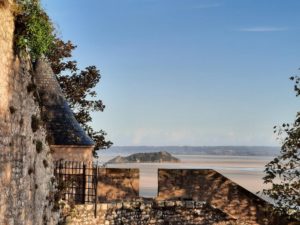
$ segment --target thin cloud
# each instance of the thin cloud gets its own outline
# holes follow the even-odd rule
[[[239,31],[246,32],[276,32],[285,31],[289,29],[285,27],[249,27],[247,28],[243,28],[239,29]]]

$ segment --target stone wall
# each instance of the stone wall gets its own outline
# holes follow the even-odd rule
[[[11,5],[8,0],[0,0],[0,25],[1,23],[0,30],[0,70],[0,98],[1,96],[0,105],[0,117],[5,117],[5,112],[8,107],[9,100],[11,99],[11,96],[9,88],[9,80],[13,62],[13,49],[14,21],[14,17],[9,9]]]
[[[260,198],[232,181],[221,174],[213,170],[205,169],[158,169],[158,199],[162,200],[179,199],[190,199],[200,201],[204,201],[237,219],[240,224],[284,224],[284,223],[273,221],[277,218],[272,217],[265,211],[270,205]]]
[[[34,98],[34,90],[32,90],[32,78],[33,72],[31,63],[25,59],[20,60],[13,52],[14,19],[10,9],[10,5],[8,1],[4,4],[0,4],[0,108],[0,225],[46,225],[57,224],[58,215],[52,212],[51,194],[54,190],[51,180],[53,177],[53,168],[52,159],[49,148],[45,140],[46,134],[39,120],[40,114],[38,103]]]
[[[94,205],[86,205],[76,206],[72,213],[67,217],[66,224],[69,225],[195,225],[233,225],[237,224],[235,219],[227,215],[223,212],[210,206],[204,202],[190,201],[166,201],[144,200],[134,201],[110,203],[103,203],[98,205],[97,216],[95,219],[94,214]]]
[[[88,162],[92,161],[93,157],[93,153],[92,155],[93,149],[95,147],[91,146],[78,146],[50,145],[54,161],[64,160],[67,161],[73,161]]]
[[[98,185],[97,190],[99,202],[108,202],[118,200],[130,199],[134,199],[139,197],[139,169],[128,169],[106,168],[100,168],[98,176]]]

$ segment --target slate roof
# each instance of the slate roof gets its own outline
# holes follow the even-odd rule
[[[35,66],[35,81],[41,102],[42,108],[42,112],[43,120],[46,121],[46,127],[48,134],[50,137],[50,144],[55,145],[71,145],[90,146],[95,145],[91,138],[87,135],[83,129],[79,124],[75,118],[72,111],[69,106],[64,96],[57,80],[48,62],[42,60],[38,60]]]

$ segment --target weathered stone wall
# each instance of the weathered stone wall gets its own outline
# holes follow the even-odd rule
[[[0,103],[0,117],[4,117],[5,112],[8,107],[8,103],[11,98],[9,87],[9,75],[11,72],[13,60],[13,50],[14,18],[10,9],[10,5],[8,0],[0,0],[0,56],[1,54],[0,61],[0,98],[1,96]]]
[[[57,223],[57,214],[52,212],[51,194],[53,187],[51,180],[53,176],[53,168],[52,159],[49,148],[45,140],[46,134],[39,121],[40,113],[38,104],[34,99],[32,87],[32,76],[33,72],[30,63],[25,59],[20,60],[13,54],[13,44],[14,22],[13,16],[10,10],[10,4],[0,4],[0,114],[0,225],[49,225]]]
[[[189,169],[158,169],[158,199],[162,200],[179,199],[190,199],[200,201],[205,201],[235,218],[236,218],[239,224],[273,224],[271,225],[277,224],[274,220],[266,211],[269,204],[257,196],[243,188],[214,170],[205,169],[201,170],[197,169],[193,170]],[[277,223],[279,224],[284,224],[284,223]]]
[[[202,225],[233,225],[237,224],[235,220],[221,211],[210,206],[204,202],[188,201],[164,201],[143,200],[139,201],[134,201],[110,203],[102,203],[98,205],[97,216],[95,219],[94,214],[94,205],[85,205],[77,206],[69,216],[66,221],[68,225],[168,225],[195,225],[193,224]]]
[[[98,176],[98,184],[97,188],[98,198],[100,202],[108,202],[116,200],[134,199],[139,197],[139,169],[128,169],[106,168],[100,168]]]

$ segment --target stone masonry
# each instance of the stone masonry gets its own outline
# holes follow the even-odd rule
[[[20,58],[14,55],[13,48],[14,20],[11,10],[11,2],[2,0],[0,3],[0,225],[52,225],[57,224],[58,214],[52,212],[51,192],[54,192],[52,183],[53,173],[53,166],[52,159],[49,148],[45,140],[46,133],[40,120],[40,113],[38,101],[35,100],[32,79],[33,71],[31,63],[24,57]]]
[[[239,224],[256,225],[274,225],[276,224],[281,225],[285,224],[281,218],[276,218],[270,214],[267,210],[271,205],[254,194],[214,170],[208,169],[158,169],[158,199],[161,200],[188,199],[199,201],[204,201],[230,215],[237,220]]]
[[[128,169],[100,168],[103,172],[99,173],[98,188],[98,205],[78,205],[70,211],[66,210],[67,214],[67,225],[77,225],[81,224],[86,225],[118,225],[179,225],[183,224],[194,225],[198,224],[208,225],[212,224],[217,225],[225,224],[248,225],[285,225],[290,224],[283,218],[278,218],[273,216],[266,210],[269,204],[255,195],[213,170],[205,169],[159,169],[158,197],[154,199],[139,198],[138,195],[132,193],[130,179],[136,179],[136,184],[138,189],[138,170],[134,171]],[[95,208],[97,213],[95,218]]]
[[[98,198],[99,202],[109,202],[119,200],[124,200],[128,199],[129,200],[139,198],[139,169],[128,169],[122,168],[124,169],[112,168],[100,168],[98,174],[98,183],[97,188]]]
[[[118,202],[112,203],[102,203],[98,205],[97,216],[95,219],[94,214],[94,205],[82,205],[76,206],[67,218],[66,223],[68,225],[197,225],[237,225],[236,220],[223,212],[210,206],[204,202],[196,201],[166,201],[144,200]]]
[[[9,75],[11,72],[13,60],[13,48],[14,18],[11,12],[8,8],[10,4],[5,0],[0,0],[0,25],[1,23],[0,30],[0,55],[1,53],[0,62],[0,98],[1,96],[0,105],[0,116],[4,117],[5,109],[9,108],[8,103],[11,97],[9,90]]]

